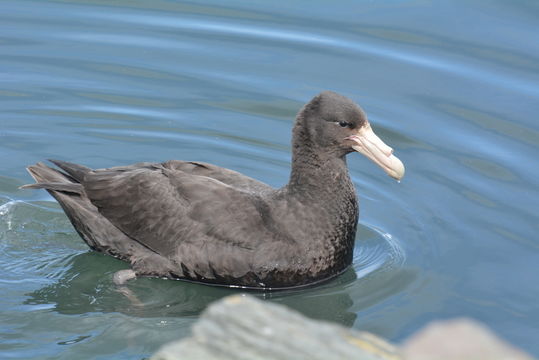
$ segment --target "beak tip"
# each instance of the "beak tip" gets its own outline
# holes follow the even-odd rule
[[[391,160],[392,165],[390,169],[390,171],[388,171],[388,175],[399,182],[401,181],[405,174],[405,168],[402,162],[402,161],[393,155],[390,157],[392,161]]]

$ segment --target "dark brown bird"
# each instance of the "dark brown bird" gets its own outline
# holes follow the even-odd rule
[[[288,183],[279,190],[234,171],[206,163],[174,160],[161,163],[145,163],[95,170],[65,161],[50,160],[62,170],[53,169],[42,163],[30,166],[28,170],[36,182],[23,188],[44,188],[58,201],[82,239],[93,249],[129,262],[132,269],[119,271],[114,277],[116,283],[120,283],[137,276],[166,277],[226,286],[272,289],[299,287],[324,281],[341,273],[351,265],[358,218],[358,204],[354,186],[349,176],[345,156],[356,149],[379,165],[393,178],[400,179],[404,174],[404,167],[388,147],[373,132],[363,110],[348,98],[333,92],[321,92],[299,111],[293,130],[291,175]]]

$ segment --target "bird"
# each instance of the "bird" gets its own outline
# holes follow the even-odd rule
[[[80,236],[91,249],[123,260],[130,265],[128,269],[120,270],[112,276],[118,286],[138,277],[159,277],[228,287],[263,290],[291,289],[315,285],[333,278],[347,270],[351,266],[359,214],[358,199],[347,167],[346,156],[354,152],[361,153],[378,165],[391,177],[399,181],[404,175],[404,165],[374,132],[364,110],[351,99],[332,91],[323,91],[303,106],[297,114],[292,130],[291,165],[290,177],[284,186],[276,188],[235,171],[204,162],[172,160],[159,163],[143,162],[125,166],[97,169],[61,160],[50,160],[57,168],[39,162],[26,168],[36,183],[24,185],[20,188],[46,189],[57,201]]]

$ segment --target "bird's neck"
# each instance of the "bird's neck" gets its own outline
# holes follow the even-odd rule
[[[323,152],[294,149],[293,154],[292,169],[289,183],[284,189],[284,194],[289,206],[290,218],[297,217],[301,220],[293,224],[293,228],[286,228],[293,238],[306,235],[309,240],[310,256],[316,259],[324,258],[325,263],[331,266],[346,266],[352,262],[353,251],[359,213],[358,202],[354,186],[349,175],[345,156],[329,156],[328,152]],[[330,248],[331,258],[325,258],[328,254],[323,252]],[[325,154],[326,159],[317,154]],[[340,259],[335,263],[335,259]]]
[[[315,151],[315,149],[308,147],[295,147],[292,153],[292,164],[291,173],[287,189],[290,193],[313,196],[317,197],[327,195],[336,194],[353,188],[349,175],[345,156],[337,156],[334,154],[322,151]]]

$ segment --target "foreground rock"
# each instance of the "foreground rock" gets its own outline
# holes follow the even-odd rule
[[[370,333],[354,331],[335,324],[308,319],[302,315],[283,306],[261,301],[249,296],[236,295],[226,298],[211,305],[193,327],[192,336],[165,346],[150,359],[153,360],[295,360],[404,360],[534,360],[531,356],[515,348],[499,338],[487,328],[473,320],[459,319],[433,323],[417,333],[405,342],[399,353],[396,347]]]
[[[304,360],[328,360],[332,359],[355,360],[400,360],[395,347],[372,334],[350,330],[337,325],[309,319],[283,306],[261,301],[249,296],[235,295],[213,304],[205,311],[198,322],[192,328],[192,337],[167,345],[154,355],[150,360],[199,360],[281,360],[285,359]]]
[[[530,356],[496,336],[492,331],[483,325],[471,319],[462,318],[458,319],[433,322],[409,338],[403,345],[402,351],[406,358],[412,360],[529,360],[533,360]]]

